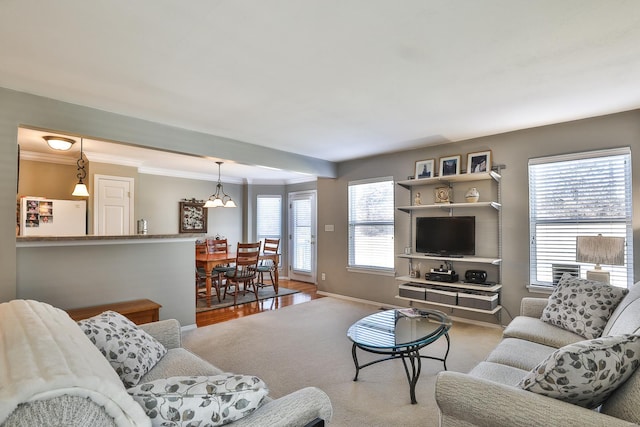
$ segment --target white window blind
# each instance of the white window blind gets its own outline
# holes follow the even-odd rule
[[[292,262],[292,267],[298,271],[311,273],[312,260],[311,257],[311,244],[313,232],[312,228],[311,205],[311,200],[307,198],[293,200],[290,207],[292,219],[292,231],[294,243],[294,252]]]
[[[631,156],[629,148],[621,148],[534,159],[529,160],[530,236],[530,284],[553,287],[564,271],[575,273],[584,278],[587,270],[592,270],[595,265],[576,262],[576,236],[598,236],[625,237],[625,266],[602,265],[602,269],[610,272],[611,285],[626,287],[633,282]]]
[[[282,222],[282,199],[280,195],[258,195],[256,212],[257,216],[257,229],[256,231],[258,240],[263,240],[266,238],[281,238]]]
[[[394,186],[392,177],[386,177],[367,180],[350,182],[348,186],[349,208],[349,232],[348,267],[357,268],[387,271],[393,271],[394,267]]]

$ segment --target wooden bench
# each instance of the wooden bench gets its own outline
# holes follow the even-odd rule
[[[69,315],[73,320],[77,321],[88,318],[109,310],[117,312],[125,316],[136,324],[140,324],[152,322],[159,320],[159,310],[161,305],[148,299],[134,300],[87,307],[66,310]]]

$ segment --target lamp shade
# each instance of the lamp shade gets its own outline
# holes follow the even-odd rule
[[[578,236],[576,244],[576,262],[596,264],[598,267],[600,264],[611,265],[624,265],[624,245],[625,239],[622,237],[605,237],[600,234],[597,236]]]
[[[88,197],[90,195],[88,191],[87,187],[84,183],[80,182],[78,183],[77,183],[72,194],[72,196]]]
[[[224,204],[220,198],[216,198],[212,199],[208,199],[205,203],[204,206],[205,208],[224,207]]]
[[[43,137],[49,146],[49,147],[56,150],[65,151],[69,150],[75,142],[75,140],[68,138],[56,136],[45,136]]]

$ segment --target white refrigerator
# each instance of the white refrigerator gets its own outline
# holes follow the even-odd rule
[[[20,236],[71,236],[86,235],[86,200],[66,200],[48,199],[37,197],[22,197],[20,204]]]

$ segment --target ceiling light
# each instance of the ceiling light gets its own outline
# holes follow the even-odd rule
[[[85,163],[83,157],[83,140],[81,137],[81,146],[80,157],[77,162],[78,170],[77,176],[79,180],[74,189],[72,196],[86,197],[90,196],[86,185],[83,181],[86,177]]]
[[[214,207],[224,207],[228,208],[233,207],[237,207],[229,195],[224,192],[220,177],[220,167],[223,162],[217,160],[219,175],[215,193],[211,195],[204,205],[205,208]]]
[[[65,151],[69,150],[75,142],[75,140],[68,138],[56,136],[43,136],[49,147],[56,150]]]

